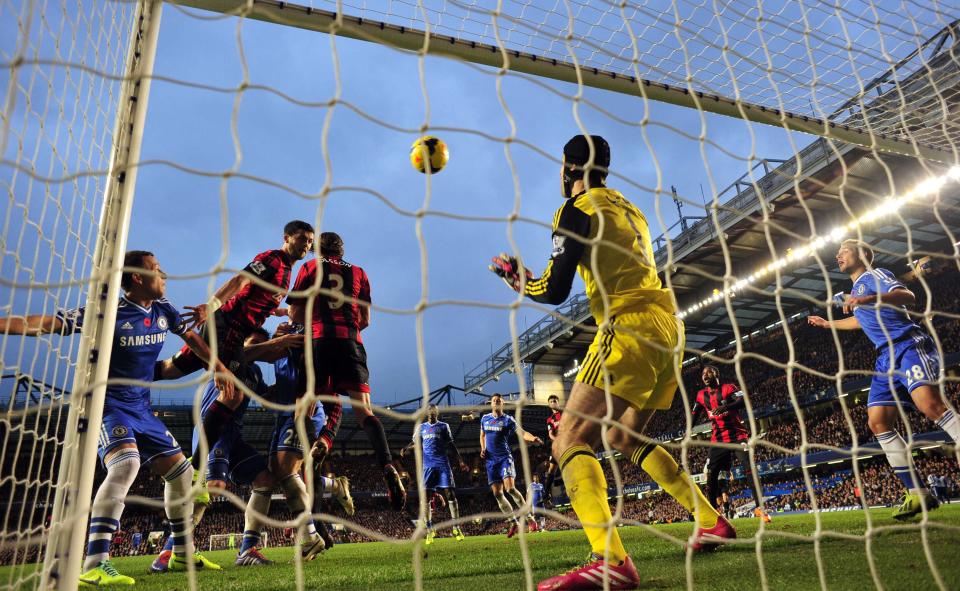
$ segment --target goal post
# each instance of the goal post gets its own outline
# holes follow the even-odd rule
[[[836,141],[858,145],[872,150],[925,159],[935,163],[952,164],[958,159],[953,150],[916,141],[906,126],[893,125],[896,135],[875,129],[877,123],[862,115],[867,98],[859,94],[842,106],[847,109],[859,107],[859,125],[835,121],[826,115],[795,112],[778,106],[750,102],[706,91],[691,84],[667,83],[642,77],[633,72],[619,73],[562,58],[550,57],[471,39],[371,19],[356,15],[328,11],[281,0],[171,0],[179,5],[388,45],[398,49],[456,58],[486,66],[582,85],[671,104],[824,137]],[[950,61],[946,67],[952,70],[959,64]],[[891,114],[880,112],[879,117],[886,119]]]
[[[83,559],[94,477],[98,460],[97,450],[110,363],[124,257],[127,243],[151,79],[158,40],[162,2],[155,0],[138,0],[132,23],[113,129],[111,152],[86,302],[86,310],[72,388],[69,397],[69,411],[61,456],[59,481],[54,503],[40,587],[45,590],[52,580],[61,591],[76,589]]]

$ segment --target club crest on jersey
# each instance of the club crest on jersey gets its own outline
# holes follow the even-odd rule
[[[128,321],[122,324],[120,328],[123,330],[131,330],[134,328],[132,324]]]
[[[162,330],[166,330],[168,327],[168,322],[166,318],[162,316],[158,318],[157,323],[157,327]]]
[[[555,235],[552,240],[553,246],[551,256],[551,258],[555,258],[561,255],[565,252],[565,244],[566,236],[559,235]]]
[[[858,295],[862,295],[864,291],[865,287],[863,284],[861,284],[857,287],[857,291]]]
[[[222,449],[218,448],[214,450],[214,456],[220,458],[224,456],[224,453]]]
[[[123,437],[127,435],[128,431],[127,427],[123,425],[118,425],[113,428],[111,432],[116,437]]]

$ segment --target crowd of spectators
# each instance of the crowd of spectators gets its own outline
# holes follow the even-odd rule
[[[803,442],[801,423],[805,428],[809,454],[824,449],[817,444],[843,448],[872,443],[863,402],[855,394],[842,400],[821,400],[802,408],[800,420],[791,402],[838,385],[840,380],[870,375],[877,351],[859,330],[835,334],[809,326],[803,316],[766,331],[745,337],[738,363],[730,364],[737,354],[736,347],[717,353],[723,381],[736,382],[745,392],[754,411],[775,406],[784,412],[765,414],[756,422],[757,437],[753,457],[757,463],[798,454]],[[881,457],[861,464],[859,487],[851,471],[812,475],[814,495],[820,508],[832,508],[895,503],[903,489]],[[695,364],[683,368],[684,393],[677,396],[671,409],[654,414],[646,434],[661,439],[679,462],[682,452],[689,472],[700,473],[707,458],[709,435],[688,441],[683,451],[675,439],[686,433],[690,403],[700,387],[700,367]],[[382,496],[359,495],[354,523],[379,535],[371,536],[339,525],[333,534],[343,543],[383,538],[404,539],[413,535],[420,505],[414,500],[403,514],[389,511]],[[114,542],[114,555],[146,554],[157,550],[148,533],[165,530],[162,510],[130,502]],[[462,516],[499,512],[487,488],[484,464],[476,450],[462,450],[469,471],[457,475]],[[666,494],[656,493],[623,502],[621,517],[627,522],[668,523],[691,519],[689,513]],[[382,475],[371,455],[333,455],[324,468],[349,477],[354,492],[383,493]],[[777,493],[766,500],[772,511],[809,510],[813,504],[805,480],[793,474],[764,478],[764,487]],[[214,502],[195,534],[204,545],[211,535],[238,533],[243,530],[243,511],[227,502]],[[960,313],[960,273],[949,269],[928,280],[937,284],[930,309]],[[929,455],[916,463],[922,477],[932,472],[947,477],[955,495],[960,478],[955,459]],[[939,314],[930,315],[943,351],[960,351],[960,323]],[[643,484],[650,478],[636,466],[620,458],[602,462],[610,486],[614,481],[611,461],[616,461],[623,484]],[[131,495],[158,500],[163,496],[163,482],[144,469],[131,490]],[[497,532],[505,527],[501,518],[471,519],[461,526],[468,535]],[[529,446],[530,470],[543,474],[550,448]],[[294,532],[288,527],[267,527],[269,545],[290,544]],[[416,488],[414,458],[410,455],[396,461],[411,490]],[[936,430],[934,425],[918,413],[908,413],[909,428],[916,434]],[[743,480],[732,484],[735,507],[753,503]],[[269,516],[280,521],[292,519],[283,501],[275,501]],[[960,406],[960,384],[949,382],[946,394],[955,407]],[[925,309],[926,291],[916,283],[910,285],[919,298],[917,309]],[[24,560],[7,549],[0,549],[0,563]],[[564,520],[544,519],[548,530],[572,527]],[[249,492],[243,487],[227,486],[231,492],[243,497]],[[334,519],[342,517],[329,505],[325,506]],[[524,472],[517,455],[518,474]]]

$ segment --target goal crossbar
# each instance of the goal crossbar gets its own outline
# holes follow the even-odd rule
[[[278,0],[166,0],[172,4],[330,34],[387,45],[399,49],[455,58],[486,66],[592,87],[779,127],[787,130],[807,133],[876,150],[953,165],[956,158],[952,151],[916,142],[905,141],[887,134],[860,130],[850,125],[730,98],[681,86],[620,74],[594,67],[580,66],[574,63],[480,42],[427,32],[423,30],[309,7]]]

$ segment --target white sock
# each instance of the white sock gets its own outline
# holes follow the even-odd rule
[[[123,512],[126,496],[136,477],[140,468],[140,457],[137,449],[125,449],[115,454],[106,465],[107,476],[98,489],[92,505],[86,557],[83,567],[84,572],[97,567],[101,561],[109,558],[109,551],[113,536],[119,526],[119,520]]]
[[[506,515],[508,515],[511,521],[516,522],[516,518],[512,515],[514,510],[512,506],[506,496],[502,493],[495,493],[494,495],[497,501],[499,507],[502,512]]]
[[[171,528],[171,535],[173,539],[173,552],[179,557],[193,556],[194,552],[192,536],[193,496],[191,492],[193,469],[189,461],[184,458],[180,462],[170,469],[163,477],[165,481],[164,494],[165,511]]]
[[[956,443],[960,443],[960,421],[951,409],[947,409],[936,422],[937,426],[949,435]]]
[[[516,504],[518,510],[524,507],[525,501],[522,495],[517,488],[513,488],[508,491],[509,496]],[[533,515],[528,513],[527,518],[529,519],[533,519]]]
[[[307,511],[307,507],[310,503],[309,496],[306,487],[298,473],[285,477],[281,482],[289,508],[293,514],[298,516]],[[318,535],[315,524],[312,518],[309,518],[306,524],[307,533],[312,539]]]
[[[334,479],[324,476],[320,476],[315,480],[315,484],[323,499],[329,499],[334,496],[335,484]]]
[[[896,431],[888,431],[876,435],[876,438],[884,452],[889,464],[896,475],[910,492],[918,492],[924,488],[918,483],[919,474],[916,481],[911,473],[910,460],[910,455],[905,442],[900,434]]]
[[[457,498],[451,494],[448,500],[448,505],[451,516],[454,519],[458,519],[460,515],[459,511],[458,502]]]

